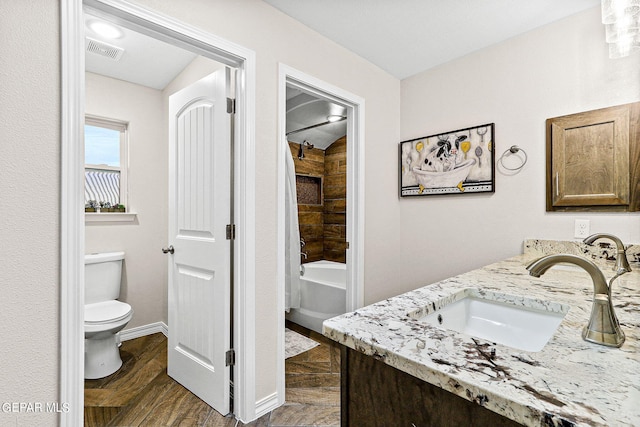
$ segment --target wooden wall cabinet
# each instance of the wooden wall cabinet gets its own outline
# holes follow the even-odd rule
[[[639,138],[640,102],[547,119],[547,211],[640,211],[640,143]]]

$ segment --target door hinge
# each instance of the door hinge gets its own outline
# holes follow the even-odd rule
[[[227,98],[227,113],[231,114],[235,114],[236,110],[236,100],[231,98]]]
[[[224,366],[234,366],[235,364],[235,350],[233,349],[229,349],[225,354],[225,361],[226,365]]]
[[[235,234],[236,236],[235,229],[235,224],[229,224],[227,225],[226,226],[226,239],[229,240],[235,240]]]

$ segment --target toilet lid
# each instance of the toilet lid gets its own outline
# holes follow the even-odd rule
[[[130,314],[132,310],[129,304],[114,300],[107,301],[90,304],[85,305],[85,323],[97,324],[118,321],[124,318]]]

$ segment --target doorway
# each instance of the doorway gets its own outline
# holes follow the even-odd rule
[[[285,311],[289,306],[285,300],[289,297],[286,283],[288,274],[292,274],[287,261],[287,253],[296,253],[295,242],[288,244],[287,239],[288,220],[286,194],[287,181],[286,177],[287,163],[292,154],[287,135],[287,93],[297,92],[311,100],[325,101],[341,111],[336,115],[343,116],[346,124],[346,223],[344,249],[344,259],[346,266],[345,312],[352,311],[364,305],[364,270],[363,266],[364,254],[364,149],[364,99],[283,64],[279,65],[279,131],[278,184],[278,366],[278,388],[279,404],[284,403],[285,389]],[[300,154],[304,159],[305,151],[313,142],[298,141]]]
[[[60,415],[61,426],[82,425],[83,420],[84,344],[84,230],[85,218],[83,206],[84,182],[84,148],[83,143],[84,105],[84,57],[85,39],[84,11],[121,26],[167,42],[219,62],[237,70],[236,111],[235,142],[234,199],[236,235],[233,252],[235,280],[234,292],[242,297],[236,299],[233,308],[235,315],[233,334],[237,356],[234,368],[235,412],[239,419],[253,419],[255,415],[255,379],[253,375],[255,362],[254,291],[255,240],[254,209],[255,82],[255,53],[218,37],[170,18],[120,0],[101,1],[97,0],[63,0],[61,4],[62,66],[62,114],[61,265],[61,306],[60,401],[69,404],[70,411]]]

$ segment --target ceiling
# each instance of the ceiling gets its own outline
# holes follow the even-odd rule
[[[346,135],[347,129],[347,121],[342,121],[327,123],[327,118],[331,115],[346,116],[347,112],[345,108],[327,100],[319,98],[292,87],[287,87],[286,116],[286,126],[287,140],[291,142],[303,143],[305,140],[317,148],[324,150],[338,139]],[[298,132],[297,130],[320,124],[320,126]]]
[[[398,78],[402,79],[544,25],[598,5],[601,0],[322,0],[263,0],[293,18],[369,61]]]
[[[90,50],[85,53],[85,69],[90,72],[152,88],[162,90],[197,57],[197,54],[112,23],[122,34],[116,39],[107,39],[91,30],[89,23],[102,19],[85,13],[85,36],[98,42],[100,46],[96,49],[99,53]],[[286,132],[290,132],[318,124],[326,122],[329,115],[346,115],[345,108],[297,89],[287,87],[287,105]],[[300,132],[294,132],[287,137],[289,141],[300,143],[306,140],[317,148],[325,149],[338,139],[346,135],[346,120],[324,125]],[[124,50],[118,60],[104,54],[103,49],[110,50],[114,47]],[[89,39],[85,39],[85,49],[89,43]]]
[[[104,44],[124,49],[121,57],[118,61],[96,53],[86,52],[85,57],[85,69],[88,71],[160,90],[164,89],[184,68],[196,58],[197,54],[114,24],[123,34],[117,39],[107,39],[92,31],[88,24],[93,21],[100,21],[100,19],[85,13],[85,35]],[[85,49],[89,42],[85,39]]]
[[[263,0],[307,26],[366,59],[400,79],[407,77],[559,19],[598,5],[600,0],[335,0]],[[125,49],[118,61],[95,53],[87,52],[85,58],[87,71],[161,90],[198,56],[194,53],[119,26],[122,35],[116,39],[107,40],[92,31],[87,24],[86,35],[99,41]],[[325,122],[330,114],[346,115],[343,107],[296,89],[287,87],[287,132]],[[341,121],[288,135],[289,141],[301,143],[306,140],[317,148],[324,149],[346,133],[347,121]],[[85,14],[86,24],[98,18]]]

